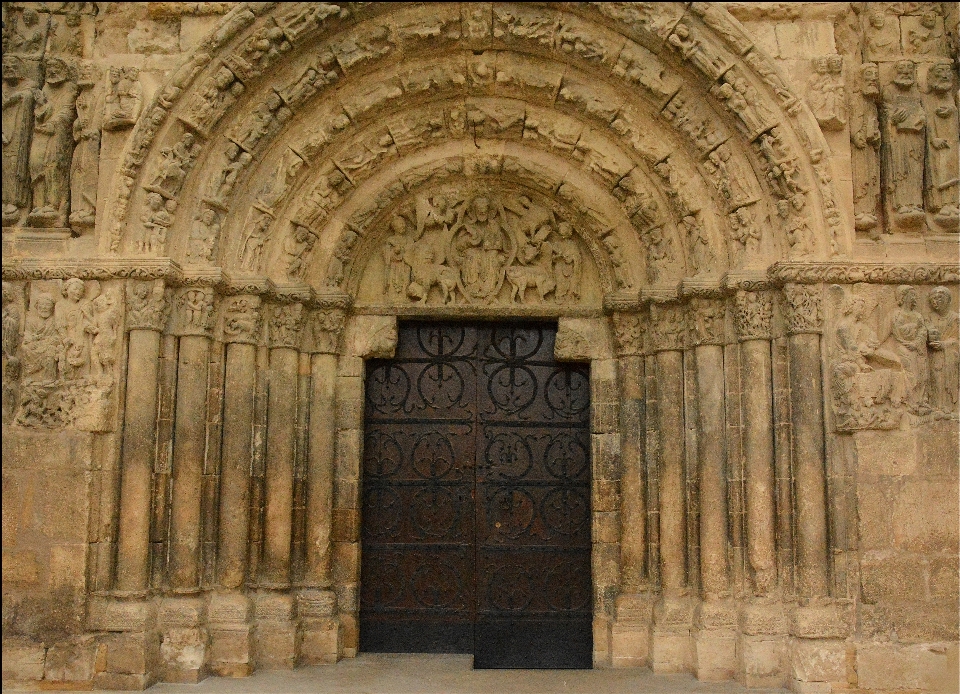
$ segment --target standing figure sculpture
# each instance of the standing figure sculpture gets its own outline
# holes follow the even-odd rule
[[[897,344],[896,351],[905,372],[907,387],[906,401],[911,412],[920,415],[928,414],[930,410],[928,394],[929,369],[927,352],[928,332],[923,316],[917,309],[918,301],[916,291],[912,286],[902,285],[897,288],[896,293],[898,308],[893,316],[892,327],[892,335]]]
[[[18,56],[4,55],[2,63],[2,226],[16,225],[19,221],[22,209],[28,208],[30,203],[29,170],[29,158],[36,83],[26,79],[24,62]]]
[[[926,205],[929,212],[933,213],[934,219],[945,231],[954,232],[960,231],[960,167],[958,163],[958,141],[960,134],[953,63],[947,59],[930,66],[927,73],[927,92],[923,99],[926,112],[927,128],[926,179]]]
[[[874,63],[865,63],[860,66],[859,81],[859,95],[854,95],[853,113],[850,133],[853,147],[851,151],[854,205],[854,225],[856,230],[869,232],[870,238],[876,240],[880,238],[881,193],[880,168],[880,155],[881,137],[878,112],[878,104],[881,94],[878,65]]]
[[[100,145],[101,136],[100,121],[102,110],[97,93],[93,62],[85,61],[81,63],[78,85],[80,91],[76,101],[77,116],[73,126],[74,148],[71,171],[71,213],[69,219],[70,225],[75,228],[88,228],[94,226],[96,214]]]
[[[960,393],[960,353],[957,348],[960,337],[957,312],[951,309],[952,296],[948,288],[940,286],[931,290],[928,300],[931,310],[929,317],[928,340],[932,352],[929,358],[931,382],[931,404],[938,414],[942,416],[957,412],[958,400]]]
[[[915,228],[922,224],[925,218],[923,211],[923,172],[926,120],[922,101],[916,85],[916,66],[912,61],[902,60],[895,64],[895,77],[884,93],[883,107],[884,127],[884,140],[886,145],[885,190],[895,220],[900,227]]]
[[[29,225],[37,227],[66,227],[69,208],[70,174],[74,141],[73,126],[76,115],[77,86],[66,62],[59,58],[50,58],[45,61],[45,83],[43,89],[38,93],[34,111],[34,135],[30,151],[30,180],[33,197],[33,208],[27,219]]]

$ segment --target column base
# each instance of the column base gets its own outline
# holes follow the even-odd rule
[[[203,625],[206,620],[206,600],[201,597],[166,598],[161,601],[158,620],[160,636],[160,654],[161,680],[165,682],[182,683],[196,683],[204,679],[209,673],[206,666],[209,642],[207,631]]]
[[[617,597],[615,605],[616,618],[611,630],[611,662],[614,667],[645,667],[650,665],[651,632],[654,598],[647,595],[635,594],[626,594]]]
[[[744,685],[750,687],[782,687],[787,685],[786,659],[787,654],[786,617],[781,603],[770,601],[758,601],[743,606],[740,612],[740,635],[737,648],[738,656],[738,666],[737,679]]]
[[[256,668],[271,669],[292,669],[296,666],[297,636],[297,625],[294,615],[294,596],[287,594],[259,594],[255,599],[256,626],[254,630],[254,660]]]
[[[337,596],[333,590],[301,590],[297,598],[297,606],[300,623],[299,627],[297,665],[335,664],[340,659],[342,651],[342,631],[340,621],[335,616],[337,605]]]
[[[250,622],[250,602],[246,596],[236,593],[216,593],[211,596],[208,610],[209,614],[209,626],[210,646],[208,666],[212,674],[223,677],[247,677],[253,672],[253,628]]]
[[[737,637],[737,613],[732,603],[728,601],[707,601],[698,605],[695,618],[696,629],[694,637],[694,673],[700,681],[716,681],[733,680],[736,675]]]
[[[659,674],[689,672],[693,667],[693,652],[691,634],[693,619],[693,607],[691,601],[685,598],[662,598],[655,606],[653,616],[653,626],[651,638],[650,659],[653,672]]]
[[[102,636],[100,642],[104,655],[102,662],[104,668],[94,676],[94,687],[98,689],[145,689],[156,682],[156,674],[159,669],[159,635],[156,631],[142,632],[108,633]]]

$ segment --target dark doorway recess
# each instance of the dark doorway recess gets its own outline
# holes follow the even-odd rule
[[[473,653],[475,668],[591,668],[592,662],[590,387],[588,366],[554,361],[555,323],[401,323],[395,359],[367,362],[363,472],[360,649],[367,652],[438,652]]]

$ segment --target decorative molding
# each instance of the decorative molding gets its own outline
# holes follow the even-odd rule
[[[869,283],[874,284],[947,284],[960,282],[960,267],[955,263],[810,263],[778,262],[769,269],[768,276],[773,283],[781,285],[786,283],[807,284],[833,283],[840,284]]]

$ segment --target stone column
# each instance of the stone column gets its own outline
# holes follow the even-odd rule
[[[335,403],[338,357],[345,317],[342,307],[334,304],[312,311],[308,322],[307,349],[311,354],[311,381],[307,470],[306,511],[306,546],[304,586],[298,597],[301,621],[299,665],[337,662],[341,649],[340,621],[335,618],[336,596],[332,589],[331,552],[337,421]]]
[[[735,300],[735,322],[740,345],[742,382],[743,435],[746,487],[746,518],[747,553],[755,595],[767,595],[775,588],[776,576],[775,548],[774,449],[770,332],[772,305],[770,296],[764,292],[738,291]]]
[[[694,299],[691,305],[691,338],[695,347],[696,373],[696,390],[698,418],[697,456],[699,463],[700,533],[700,550],[701,588],[705,600],[714,600],[728,595],[726,478],[725,473],[725,450],[724,366],[722,345],[724,341],[724,307],[721,301],[714,299]]]
[[[269,385],[268,389],[264,512],[263,554],[259,572],[261,587],[286,591],[290,586],[293,519],[294,467],[296,448],[296,435],[300,350],[305,316],[302,302],[273,305],[270,315]],[[255,612],[258,622],[255,637],[258,666],[270,668],[292,668],[296,661],[296,634],[294,596],[282,593],[259,595],[255,603]]]
[[[249,501],[253,438],[253,419],[256,378],[256,361],[257,345],[261,338],[262,319],[260,309],[260,298],[256,296],[237,296],[224,302],[223,317],[223,339],[227,344],[224,392],[223,440],[220,487],[219,531],[217,575],[219,585],[228,589],[240,589],[247,579],[247,559],[249,531]]]
[[[227,590],[212,597],[209,607],[210,649],[210,669],[221,676],[246,676],[252,671],[252,628],[250,624],[251,607],[247,597],[239,593],[248,579],[248,561],[250,485],[252,461],[257,352],[262,330],[261,301],[258,296],[237,296],[224,300],[222,314],[223,340],[226,344],[226,361],[224,386],[223,445],[221,463],[218,536],[217,581],[220,587]]]
[[[163,280],[151,282],[131,281],[127,286],[127,328],[129,335],[126,381],[129,385],[126,390],[121,461],[121,486],[117,569],[115,587],[120,592],[142,592],[149,588],[149,531],[151,499],[151,476],[155,460],[156,430],[160,345],[161,332],[165,326],[169,308]]]
[[[712,290],[705,297],[692,299],[688,315],[690,327],[689,337],[694,349],[697,410],[697,450],[700,518],[699,531],[700,586],[702,601],[697,607],[694,645],[694,669],[699,680],[730,680],[735,675],[736,650],[736,612],[729,600],[728,527],[724,342],[725,338],[725,305]]]
[[[198,590],[200,579],[201,515],[201,492],[206,442],[206,412],[210,339],[214,306],[214,291],[209,288],[190,288],[179,292],[176,321],[180,340],[177,371],[176,408],[174,428],[172,474],[172,503],[170,539],[170,558],[168,581],[175,592],[189,592]]]
[[[798,586],[801,597],[825,596],[827,592],[827,550],[823,402],[820,337],[822,326],[822,288],[818,285],[786,284],[784,290],[788,337],[791,408],[793,468],[796,491]]]
[[[685,329],[682,308],[678,303],[653,304],[650,309],[650,330],[658,397],[657,410],[659,449],[659,522],[661,598],[654,611],[654,626],[651,647],[651,666],[655,672],[678,672],[690,667],[690,631],[692,624],[692,613],[689,601],[685,599],[687,586],[686,565],[684,471],[683,337]]]
[[[270,325],[270,355],[269,362],[270,376],[267,421],[267,468],[265,498],[265,525],[263,563],[261,569],[262,582],[269,587],[284,588],[289,586],[292,531],[295,437],[300,340],[304,321],[303,306],[299,303],[272,306]]]
[[[608,506],[621,509],[620,553],[621,574],[620,593],[616,600],[615,622],[612,628],[611,658],[613,666],[640,667],[649,663],[649,640],[651,601],[648,594],[650,579],[647,569],[647,519],[645,459],[646,427],[644,336],[647,326],[647,314],[638,311],[614,313],[613,322],[617,350],[620,387],[620,430],[622,438],[620,495],[612,489],[608,492],[594,480],[594,487],[597,491],[594,506],[604,511]]]

